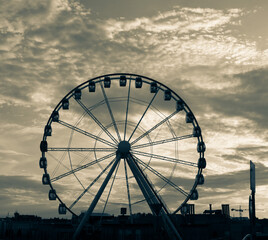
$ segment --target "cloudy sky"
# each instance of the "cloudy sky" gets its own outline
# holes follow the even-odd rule
[[[257,217],[261,218],[268,217],[268,163],[267,159],[268,147],[268,65],[268,31],[267,26],[268,4],[266,0],[253,1],[249,0],[224,1],[212,0],[145,0],[130,1],[116,0],[110,1],[96,0],[86,1],[54,0],[46,1],[24,0],[2,1],[0,12],[0,129],[0,215],[5,216],[14,212],[44,216],[57,216],[57,206],[47,200],[47,189],[41,183],[42,170],[38,166],[40,155],[39,145],[43,134],[44,127],[53,109],[63,96],[76,86],[91,78],[104,74],[119,72],[128,72],[144,75],[162,82],[180,95],[191,108],[199,122],[207,148],[206,155],[208,167],[204,172],[206,181],[199,199],[196,203],[196,211],[201,213],[211,202],[214,208],[220,208],[222,204],[230,204],[231,208],[248,208],[249,184],[249,161],[256,163],[257,201]],[[248,216],[247,210],[244,215]]]

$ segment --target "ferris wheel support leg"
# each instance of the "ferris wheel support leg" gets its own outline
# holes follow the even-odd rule
[[[163,202],[162,202],[154,191],[153,187],[151,185],[148,180],[140,168],[137,164],[134,158],[130,155],[129,155],[127,159],[128,164],[140,188],[151,210],[153,214],[158,215],[160,210],[164,207],[164,206]],[[158,206],[158,209],[156,209],[156,206]],[[166,208],[165,209],[167,212]]]
[[[162,201],[157,195],[149,181],[147,180],[142,171],[135,161],[135,159],[129,154],[127,158],[127,162],[140,188],[151,210],[154,215],[161,215],[163,223],[163,226],[168,234],[169,238],[172,240],[182,240],[182,239],[176,228],[170,218],[167,211],[164,206],[163,202]]]
[[[88,220],[98,202],[104,190],[112,175],[114,171],[120,160],[120,156],[117,156],[115,161],[105,179],[96,195],[87,211],[83,217],[83,218],[77,228],[73,236],[73,240],[79,239],[78,238],[80,233],[83,227]]]
[[[144,196],[152,212],[154,213],[154,211],[152,207],[150,206],[153,206],[152,196],[150,196],[147,190],[139,176],[136,172],[136,170],[131,161],[127,159],[128,164],[138,184],[140,189],[141,189],[142,193]],[[135,175],[134,173],[135,171]]]

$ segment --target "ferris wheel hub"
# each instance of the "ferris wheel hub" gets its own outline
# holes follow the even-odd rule
[[[122,141],[118,144],[118,148],[117,153],[121,155],[122,157],[126,156],[129,152],[131,147],[128,141]]]

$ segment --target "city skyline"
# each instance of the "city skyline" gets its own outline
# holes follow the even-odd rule
[[[57,215],[57,203],[48,200],[48,190],[41,182],[43,172],[38,165],[41,154],[39,148],[45,125],[53,109],[70,90],[89,79],[104,74],[119,72],[127,72],[139,74],[158,80],[169,87],[183,98],[193,111],[200,125],[207,148],[205,155],[207,162],[207,168],[204,172],[205,184],[199,199],[196,203],[196,212],[208,209],[208,204],[213,204],[213,208],[220,208],[221,204],[230,204],[230,208],[248,208],[249,184],[249,160],[256,164],[256,217],[265,218],[268,212],[267,194],[268,186],[267,180],[268,164],[266,158],[267,153],[268,79],[268,31],[265,26],[268,10],[268,2],[235,1],[168,1],[164,4],[160,1],[136,1],[135,4],[124,1],[105,2],[101,1],[50,1],[45,3],[28,0],[24,2],[11,1],[5,2],[1,8],[0,21],[1,30],[0,57],[1,80],[0,89],[1,136],[0,141],[0,192],[1,216],[17,211],[23,214],[34,214],[44,217]]]

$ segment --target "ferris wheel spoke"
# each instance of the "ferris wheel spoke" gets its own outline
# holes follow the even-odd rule
[[[131,202],[130,193],[128,180],[128,176],[126,163],[126,159],[124,159],[124,167],[125,171],[126,183],[127,188],[128,200],[130,215],[132,215],[132,211]]]
[[[53,171],[51,176],[53,176],[51,177],[55,176],[56,173],[61,165],[63,165],[63,163],[62,163],[66,156],[66,152],[64,152],[61,157],[60,160],[57,160],[58,164],[57,165]]]
[[[125,140],[126,134],[127,122],[128,116],[129,102],[130,92],[131,82],[131,78],[129,81],[128,96],[127,101],[126,114],[125,121],[124,136],[124,142]]]
[[[88,168],[88,167],[100,162],[111,157],[115,155],[115,153],[111,153],[111,154],[105,156],[88,163],[73,169],[69,171],[58,176],[51,179],[51,182],[54,182],[62,178],[70,175],[83,169]]]
[[[175,141],[187,139],[194,137],[194,135],[192,134],[188,134],[190,135],[179,136],[172,138],[156,141],[148,143],[137,145],[133,146],[132,149],[136,149],[140,148],[149,147],[153,145],[156,145],[163,144]]]
[[[76,99],[77,102],[84,110],[97,124],[111,139],[113,142],[117,144],[118,142],[112,135],[108,130],[108,129],[103,126],[102,124],[94,115],[81,101],[82,100]]]
[[[89,154],[85,155],[81,155],[82,159],[79,163],[78,166],[82,165],[85,161],[89,159],[89,157],[92,157],[92,154],[89,155]],[[75,154],[79,153],[81,152],[72,152]],[[90,151],[89,153],[91,153]]]
[[[117,125],[114,118],[110,105],[109,101],[105,92],[102,82],[100,83],[103,95],[105,99],[106,104],[109,111],[110,116],[114,127],[118,137],[119,141],[121,141],[121,137],[118,130]]]
[[[103,174],[104,173],[105,173],[108,168],[114,163],[115,159],[111,161],[101,172],[88,186],[88,187],[84,189],[84,190],[77,198],[70,206],[69,208],[72,209],[77,202],[84,196],[84,194],[88,192],[88,191],[97,181]]]
[[[178,111],[174,111],[174,112],[165,118],[153,127],[144,133],[139,137],[132,142],[131,141],[131,145],[133,145],[139,141],[150,133],[157,128],[166,122],[171,118],[178,113]]]
[[[147,107],[142,116],[137,124],[128,140],[128,142],[129,142],[134,134],[140,123],[143,119],[146,113],[150,107],[156,96],[159,90],[158,88],[157,90],[150,102]]]
[[[77,127],[65,122],[61,120],[59,120],[58,123],[73,130],[82,134],[89,137],[101,142],[112,147],[115,147],[116,149],[116,145],[115,144],[108,141],[100,137],[90,133]]]
[[[120,160],[120,156],[116,156],[116,158],[114,162],[107,175],[98,191],[90,205],[88,209],[85,213],[75,232],[73,236],[73,239],[77,239],[77,237],[80,233],[83,227],[88,220],[98,202],[112,175]]]
[[[52,147],[47,149],[49,150],[47,151],[62,151],[73,152],[71,151],[76,152],[111,152],[111,151],[113,152],[117,149],[111,148],[73,148],[69,147],[69,148]]]
[[[73,173],[73,174],[79,183],[82,187],[84,189],[85,189],[84,185],[82,183],[78,177],[77,177],[76,173]],[[68,154],[70,165],[72,170],[73,168],[73,163],[72,165],[71,155],[69,151]]]
[[[187,161],[174,158],[172,158],[164,156],[154,154],[138,151],[132,150],[132,154],[133,152],[134,154],[143,156],[148,157],[152,157],[152,158],[161,160],[165,161],[172,162],[184,165],[186,165],[194,167],[198,167],[199,166],[195,163]]]
[[[117,165],[114,175],[112,182],[110,187],[109,192],[107,196],[107,198],[105,202],[101,217],[101,220],[104,213],[109,199],[111,192],[111,191],[113,187],[113,186],[117,173],[120,163],[120,161]]]
[[[135,156],[136,161],[141,164],[141,165],[145,167],[153,173],[164,181],[171,186],[181,193],[187,197],[188,195],[188,193],[174,183],[170,180],[164,176],[156,170],[149,165],[148,165],[145,163],[140,159]]]
[[[57,161],[58,164],[57,164],[56,168],[59,168],[59,165],[61,165],[66,169],[69,171],[71,169],[69,168],[64,164],[63,165],[62,161],[64,157],[61,157],[60,161],[59,159],[58,159],[50,153],[48,151],[47,154],[51,157],[56,161]],[[52,176],[55,174],[53,170]]]
[[[83,154],[80,152],[75,152],[73,153],[80,157],[84,159],[85,158],[89,156]]]

